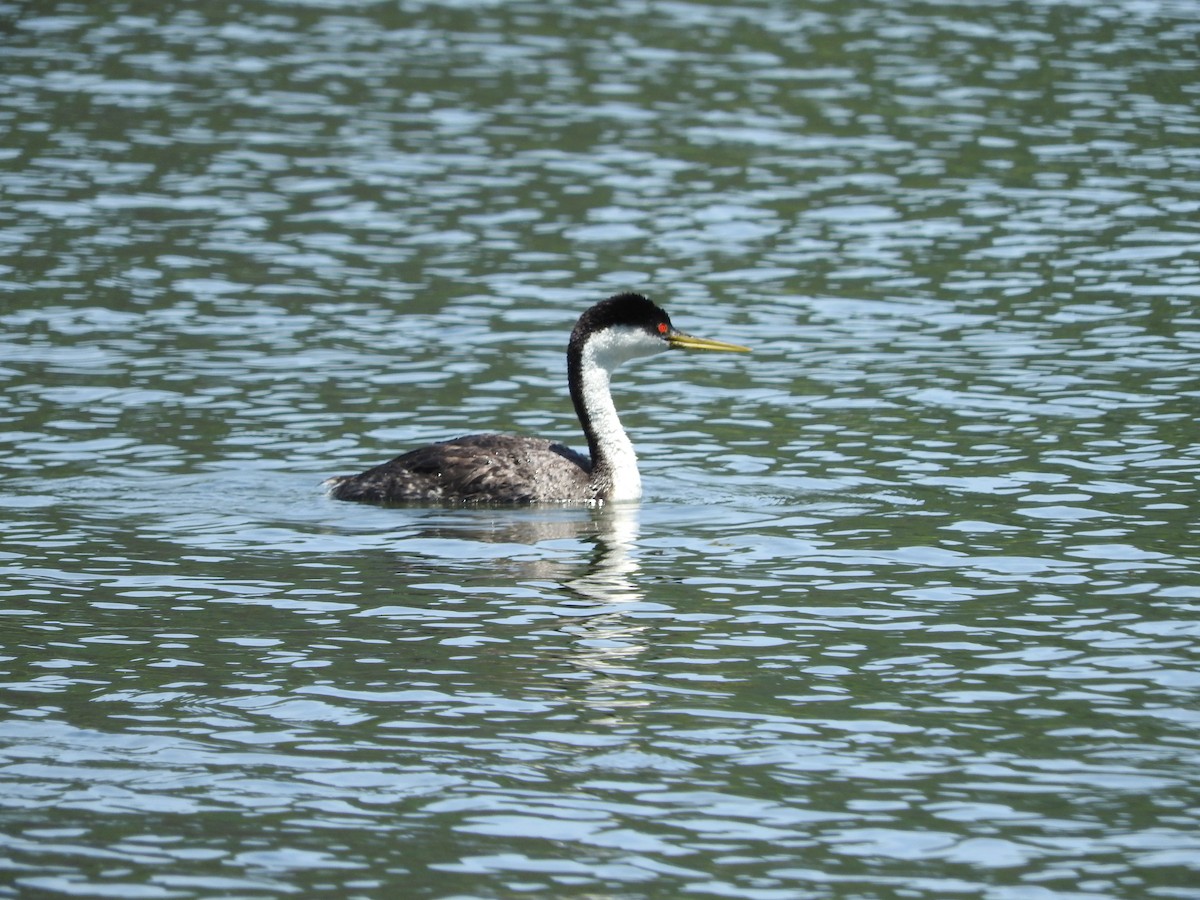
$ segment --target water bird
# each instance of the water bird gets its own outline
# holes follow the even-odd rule
[[[748,352],[749,347],[692,336],[675,329],[666,313],[645,296],[635,293],[620,293],[594,304],[579,317],[566,347],[569,393],[589,446],[590,458],[558,442],[540,438],[505,434],[475,434],[418,448],[359,474],[329,478],[323,485],[334,499],[381,504],[428,503],[524,504],[543,503],[598,503],[637,500],[643,492],[634,447],[620,421],[610,391],[610,375],[622,363],[671,349]]]

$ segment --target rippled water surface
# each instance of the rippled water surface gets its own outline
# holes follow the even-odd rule
[[[1200,440],[1200,4],[1193,2],[625,2],[594,9],[558,3],[64,3],[0,4],[0,895],[25,897],[826,898],[975,897],[997,899],[1200,898]],[[659,356],[620,373],[617,399],[640,452],[646,496],[640,505],[599,509],[378,509],[324,499],[318,483],[428,441],[480,430],[530,431],[581,444],[563,381],[565,333],[589,302],[625,288],[650,292],[685,330],[754,346],[753,356]]]

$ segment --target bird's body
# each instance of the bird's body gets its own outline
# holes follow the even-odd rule
[[[579,318],[568,345],[568,379],[573,402],[588,442],[591,457],[577,453],[563,444],[539,438],[502,434],[477,434],[422,447],[357,475],[333,477],[326,482],[329,494],[335,499],[386,504],[419,503],[587,503],[637,500],[642,494],[634,447],[622,427],[611,397],[609,380],[612,371],[624,361],[669,349],[746,350],[741,346],[684,335],[673,328],[666,313],[640,294],[620,294],[596,304]]]
[[[434,502],[496,503],[542,503],[591,500],[590,460],[565,445],[540,438],[503,434],[476,434],[421,447],[360,474],[332,479],[331,493],[336,499],[379,503]]]

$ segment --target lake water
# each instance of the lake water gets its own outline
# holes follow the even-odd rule
[[[552,2],[42,3],[0,6],[0,897],[828,898],[1200,898],[1200,438],[1200,4],[1193,2],[621,2],[596,9]],[[531,432],[582,444],[563,381],[565,336],[582,308],[619,289],[649,292],[684,330],[754,346],[753,355],[663,355],[620,372],[616,399],[640,452],[646,495],[639,505],[598,509],[383,509],[327,500],[318,484],[429,441],[481,430]]]

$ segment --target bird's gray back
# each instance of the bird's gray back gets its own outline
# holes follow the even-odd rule
[[[409,452],[357,475],[335,477],[326,482],[330,495],[337,499],[382,503],[431,502],[502,503],[575,502],[594,500],[589,480],[591,465],[589,459],[564,445],[544,439],[502,434],[477,434],[429,445]]]

